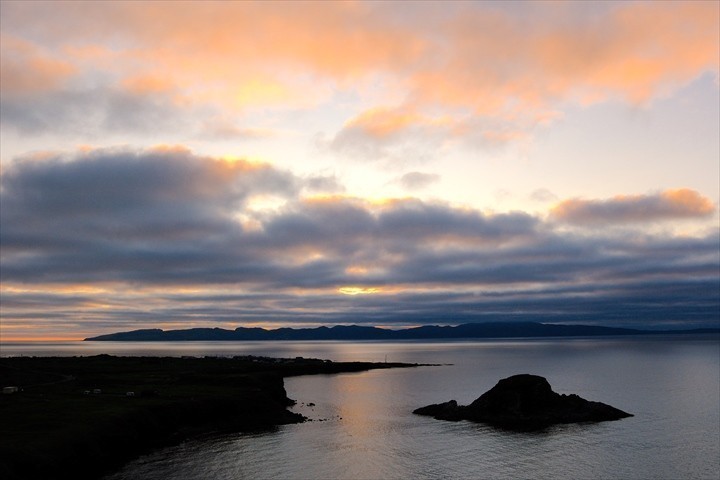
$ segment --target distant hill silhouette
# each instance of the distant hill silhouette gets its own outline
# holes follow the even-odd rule
[[[84,339],[88,341],[237,341],[260,340],[379,340],[453,339],[472,338],[568,337],[669,334],[683,334],[720,333],[720,328],[709,328],[685,330],[646,330],[597,326],[546,324],[534,322],[494,322],[492,323],[471,323],[454,326],[442,326],[432,325],[395,330],[355,325],[296,329],[290,328],[271,329],[237,327],[235,330],[216,328],[198,328],[179,330],[144,329],[103,335]]]

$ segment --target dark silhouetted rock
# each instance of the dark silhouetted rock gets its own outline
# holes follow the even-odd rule
[[[555,393],[545,378],[527,374],[521,374],[500,380],[497,385],[467,406],[459,406],[455,400],[439,404],[430,405],[415,410],[414,414],[432,416],[437,419],[453,421],[468,420],[516,430],[537,430],[556,424],[586,422],[596,422],[623,419],[632,415],[606,404],[586,400],[574,394],[568,395]]]

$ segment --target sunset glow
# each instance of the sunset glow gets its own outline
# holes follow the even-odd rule
[[[711,1],[621,2],[129,2],[1,1],[0,284],[2,341],[72,339],[141,328],[168,328],[361,324],[385,327],[520,319],[633,327],[718,325],[720,314],[720,3]]]

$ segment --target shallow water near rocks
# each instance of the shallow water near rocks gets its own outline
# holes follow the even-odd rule
[[[720,471],[720,342],[717,337],[683,337],[641,338],[546,339],[405,343],[349,342],[251,342],[222,347],[236,354],[314,357],[345,360],[391,361],[446,364],[441,366],[371,371],[353,374],[308,376],[285,379],[288,395],[299,402],[294,409],[313,420],[303,424],[284,426],[262,433],[209,436],[158,451],[138,459],[106,479],[259,479],[494,478],[641,479],[718,478]],[[636,415],[619,421],[558,426],[531,433],[508,432],[469,422],[444,422],[410,413],[419,406],[455,399],[463,405],[471,402],[501,379],[519,373],[544,375],[557,393],[576,393],[585,398],[606,403]]]

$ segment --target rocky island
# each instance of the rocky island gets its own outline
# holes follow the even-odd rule
[[[450,421],[468,420],[507,429],[528,431],[542,429],[552,425],[559,424],[616,420],[633,416],[628,413],[603,403],[586,400],[574,394],[567,395],[554,392],[546,379],[540,376],[525,374],[521,374],[500,380],[497,385],[466,406],[459,406],[455,400],[439,404],[435,404],[416,409],[413,413]]]

